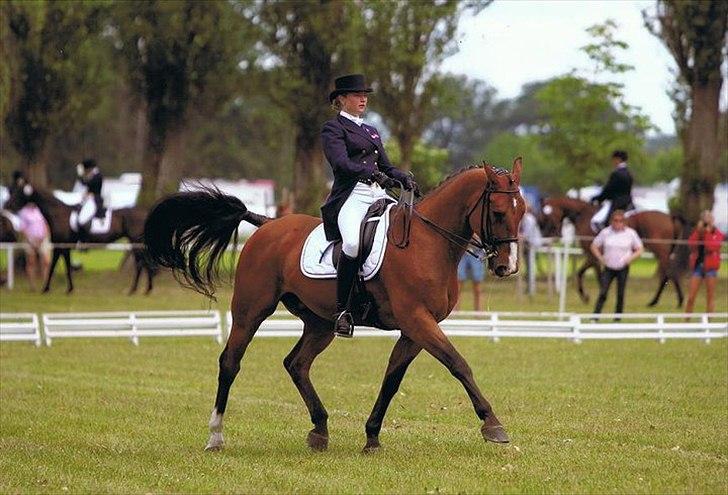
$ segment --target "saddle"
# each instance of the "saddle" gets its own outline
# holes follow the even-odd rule
[[[385,199],[380,199],[373,203],[369,208],[362,221],[360,228],[360,240],[359,244],[360,248],[357,260],[360,268],[368,257],[372,250],[377,227],[391,200]],[[334,267],[338,267],[338,262],[340,258],[342,250],[342,240],[340,239],[333,243],[331,247],[332,251],[332,259]],[[326,253],[325,250],[321,257],[321,261]]]

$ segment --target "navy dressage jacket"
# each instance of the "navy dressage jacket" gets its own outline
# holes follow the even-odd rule
[[[358,181],[369,178],[373,172],[378,170],[399,181],[404,181],[408,175],[393,166],[386,155],[381,138],[376,128],[365,124],[360,126],[340,114],[325,123],[321,132],[323,151],[333,171],[334,180],[331,192],[321,208],[326,238],[330,241],[341,239],[337,221],[339,212]]]
[[[611,200],[610,216],[613,211],[619,209],[626,210],[634,208],[631,195],[633,180],[632,176],[627,167],[618,167],[611,173],[607,182],[600,193],[592,198],[592,201],[598,201]]]

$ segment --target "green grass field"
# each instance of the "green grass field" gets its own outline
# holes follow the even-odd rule
[[[3,343],[0,347],[0,493],[233,493],[462,493],[485,492],[530,493],[728,493],[728,341],[668,341],[665,345],[652,341],[586,342],[579,345],[567,341],[457,338],[453,341],[472,366],[477,381],[512,437],[510,446],[487,445],[480,436],[479,423],[462,388],[439,363],[424,353],[414,362],[390,408],[381,437],[384,449],[375,455],[363,455],[364,424],[375,399],[393,340],[384,338],[337,341],[314,363],[312,378],[330,414],[331,447],[324,453],[310,453],[304,439],[310,426],[306,408],[281,363],[295,339],[255,339],[246,354],[241,374],[233,387],[226,419],[226,449],[220,453],[203,453],[216,385],[218,346],[211,338],[145,339],[136,348],[127,340],[56,340],[51,348],[36,348],[26,343]],[[52,295],[29,293],[22,277],[15,291],[0,290],[0,311],[64,311],[227,308],[231,289],[221,288],[217,304],[179,288],[169,274],[163,274],[152,296],[125,296],[131,275],[103,269],[117,266],[118,260],[89,254],[76,278],[77,293],[65,295],[63,278],[57,277]],[[515,280],[486,281],[484,299],[490,310],[556,310],[558,297],[548,294],[542,281],[537,297],[517,296]],[[642,311],[656,284],[652,278],[633,277],[628,286],[627,311]],[[728,310],[728,280],[720,280],[717,310]],[[674,293],[669,288],[657,310],[674,311]],[[567,310],[589,311],[570,290]]]

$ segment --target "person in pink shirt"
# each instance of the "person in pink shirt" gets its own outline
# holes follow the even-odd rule
[[[41,277],[43,281],[47,276],[50,263],[51,246],[50,239],[50,231],[47,223],[40,210],[35,203],[28,203],[17,213],[20,220],[20,230],[23,234],[28,245],[26,249],[26,272],[31,290],[35,290],[36,273],[39,265]]]
[[[617,297],[615,313],[623,313],[624,295],[630,264],[643,253],[643,243],[634,229],[626,226],[623,210],[615,210],[611,217],[610,225],[599,233],[593,241],[590,247],[592,253],[604,268],[602,272],[600,293],[593,313],[600,313],[606,300],[608,291],[613,280],[617,279]]]

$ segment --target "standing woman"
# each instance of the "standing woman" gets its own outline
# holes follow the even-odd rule
[[[706,290],[706,312],[710,313],[714,312],[714,296],[718,270],[720,266],[720,246],[725,235],[714,226],[714,218],[712,213],[707,210],[701,213],[700,220],[688,239],[688,244],[690,248],[690,267],[692,271],[690,282],[689,293],[686,305],[686,313],[692,313],[696,297],[702,281],[705,280]]]
[[[643,253],[643,244],[635,230],[625,225],[624,210],[615,210],[611,218],[610,225],[604,229],[596,236],[591,245],[591,252],[605,268],[602,273],[600,293],[593,313],[600,313],[607,296],[608,291],[613,280],[617,279],[617,296],[615,313],[623,313],[624,295],[630,264]]]
[[[326,238],[330,241],[342,239],[342,253],[337,268],[336,309],[334,331],[337,336],[353,337],[353,319],[349,311],[349,300],[353,282],[359,267],[359,234],[361,222],[371,204],[387,195],[385,189],[398,185],[394,180],[399,181],[406,190],[418,188],[412,176],[394,167],[387,158],[380,135],[376,128],[363,122],[362,115],[366,109],[371,88],[367,86],[364,76],[359,73],[340,77],[335,80],[335,89],[329,94],[329,101],[338,114],[324,124],[321,135],[324,154],[333,170],[334,180],[331,192],[321,208]]]

